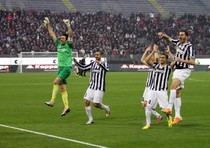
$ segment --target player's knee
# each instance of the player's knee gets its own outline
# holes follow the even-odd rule
[[[53,83],[54,85],[58,85],[60,84],[56,81],[54,81]]]
[[[86,108],[88,106],[90,106],[90,101],[89,100],[85,100],[85,104]]]
[[[180,98],[181,96],[181,92],[182,91],[178,90],[176,92],[176,98]]]
[[[99,108],[100,108],[101,105],[98,103],[93,103],[94,107]]]
[[[66,90],[66,86],[64,85],[60,85],[60,92],[65,92]]]
[[[181,83],[179,79],[174,79],[171,85],[171,89],[174,90],[172,89],[177,89],[178,87]]]

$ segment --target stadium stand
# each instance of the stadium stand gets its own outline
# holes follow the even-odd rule
[[[176,36],[179,29],[187,29],[190,33],[190,40],[194,45],[198,55],[210,55],[210,36],[209,19],[210,21],[209,10],[206,11],[208,1],[197,1],[197,4],[206,6],[202,8],[207,15],[201,15],[199,10],[195,12],[200,15],[188,14],[183,14],[179,17],[172,13],[167,17],[162,16],[151,2],[147,1],[132,0],[132,2],[128,0],[103,0],[99,2],[99,0],[71,0],[72,4],[65,1],[51,0],[47,1],[48,5],[45,4],[46,0],[37,0],[32,2],[32,0],[21,0],[21,2],[17,2],[16,0],[4,0],[0,2],[2,6],[9,9],[0,11],[1,19],[0,46],[0,55],[15,55],[22,51],[56,51],[55,47],[46,30],[42,25],[42,21],[45,16],[50,17],[51,22],[57,35],[65,30],[65,25],[60,21],[64,18],[70,18],[74,32],[74,50],[78,51],[81,55],[87,54],[92,55],[96,49],[102,49],[106,55],[109,55],[122,57],[133,57],[133,55],[140,55],[149,42],[153,42],[157,41],[154,37],[158,31],[163,31],[170,35]],[[165,12],[168,12],[169,3],[162,4],[160,1],[157,1],[159,5],[163,8]],[[126,10],[126,16],[120,12]],[[73,11],[77,10],[77,12],[70,12],[69,9],[74,9]],[[127,3],[131,4],[126,7],[122,7]],[[189,2],[188,0],[184,0],[183,3]],[[138,11],[138,13],[131,13],[134,11]],[[169,0],[175,3],[176,0]],[[142,10],[147,8],[147,11]],[[139,11],[136,9],[141,8]],[[177,1],[177,7],[179,5]]]

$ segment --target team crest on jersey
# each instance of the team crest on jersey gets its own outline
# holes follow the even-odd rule
[[[184,51],[181,50],[181,47],[176,47],[177,52],[181,54],[185,53],[184,52]]]
[[[159,69],[152,70],[156,73],[164,73],[164,70],[160,69]]]
[[[59,48],[61,52],[64,52],[65,50],[65,48]]]
[[[100,73],[100,70],[95,69],[91,71],[94,73]]]

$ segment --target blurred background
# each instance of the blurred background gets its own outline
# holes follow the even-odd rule
[[[45,53],[56,52],[56,48],[46,29],[43,25],[43,21],[44,17],[48,16],[53,29],[58,37],[62,33],[68,31],[61,19],[70,19],[73,32],[73,40],[74,47],[73,51],[77,57],[93,57],[96,50],[101,50],[103,53],[103,57],[107,60],[110,65],[111,71],[141,71],[147,69],[140,61],[142,55],[148,45],[156,43],[159,45],[159,51],[164,52],[168,43],[158,39],[157,34],[160,31],[164,32],[173,38],[177,38],[178,31],[185,28],[189,33],[189,40],[195,49],[196,58],[199,59],[200,65],[191,68],[198,70],[202,70],[206,71],[210,69],[210,0],[119,0],[0,0],[0,70],[5,72],[17,72],[20,62],[17,62],[21,52],[33,52],[31,53],[41,52]],[[2,62],[6,58],[10,58],[10,64]],[[175,52],[174,46],[169,44],[173,53]],[[26,64],[25,68],[32,65]],[[48,62],[45,66],[50,65]],[[205,60],[202,65],[202,60]]]

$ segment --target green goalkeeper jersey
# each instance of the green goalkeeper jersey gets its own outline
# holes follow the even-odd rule
[[[62,45],[58,39],[56,41],[57,52],[58,62],[58,66],[66,67],[69,66],[73,67],[72,66],[72,51],[73,45],[67,42],[65,45]]]

